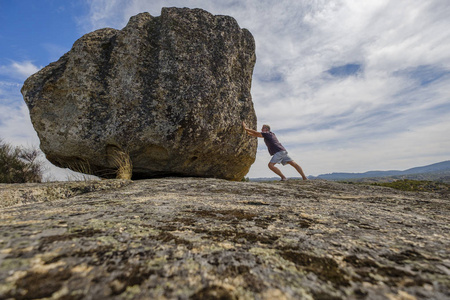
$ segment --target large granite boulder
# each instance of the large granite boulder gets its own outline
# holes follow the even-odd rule
[[[255,159],[257,143],[256,139],[249,139],[241,127],[242,120],[251,126],[256,126],[256,118],[250,92],[253,68],[256,60],[254,39],[248,30],[240,28],[235,20],[228,16],[215,16],[201,9],[173,8],[163,8],[160,17],[154,17],[147,13],[142,13],[132,17],[126,27],[121,30],[104,28],[85,35],[75,42],[72,49],[58,60],[27,79],[22,89],[22,93],[30,111],[32,123],[40,138],[41,148],[51,162],[60,166],[79,170],[82,164],[84,172],[106,177],[114,177],[117,164],[113,158],[115,152],[128,155],[133,164],[133,178],[145,178],[165,176],[189,176],[214,177],[235,180],[243,179]]]

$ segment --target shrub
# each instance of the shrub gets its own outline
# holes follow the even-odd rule
[[[15,183],[38,182],[42,182],[43,172],[43,165],[38,159],[40,152],[34,148],[27,149],[20,147],[14,147],[6,143],[0,139],[0,183]]]

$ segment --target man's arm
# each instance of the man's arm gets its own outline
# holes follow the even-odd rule
[[[247,128],[245,122],[242,122],[243,127],[245,131],[246,131],[248,135],[256,137],[260,137],[261,138],[263,137],[261,132],[260,132]]]

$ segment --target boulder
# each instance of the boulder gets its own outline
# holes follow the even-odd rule
[[[27,79],[22,89],[23,97],[29,108],[32,122],[41,142],[40,147],[50,161],[56,165],[107,178],[116,177],[118,166],[117,155],[122,162],[125,155],[131,162],[133,179],[168,176],[188,176],[221,178],[231,180],[240,180],[245,176],[256,157],[257,140],[248,138],[241,126],[243,120],[250,126],[256,127],[256,117],[250,93],[253,68],[256,60],[254,38],[248,30],[240,28],[234,18],[227,16],[215,16],[201,9],[175,8],[163,8],[159,18],[143,13],[133,16],[122,30],[107,28],[88,33],[75,42],[71,50],[60,58]]]

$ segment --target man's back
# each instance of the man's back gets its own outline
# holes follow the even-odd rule
[[[271,156],[278,152],[282,151],[286,151],[286,150],[281,144],[278,140],[276,136],[273,132],[261,132],[262,135],[265,143]]]

